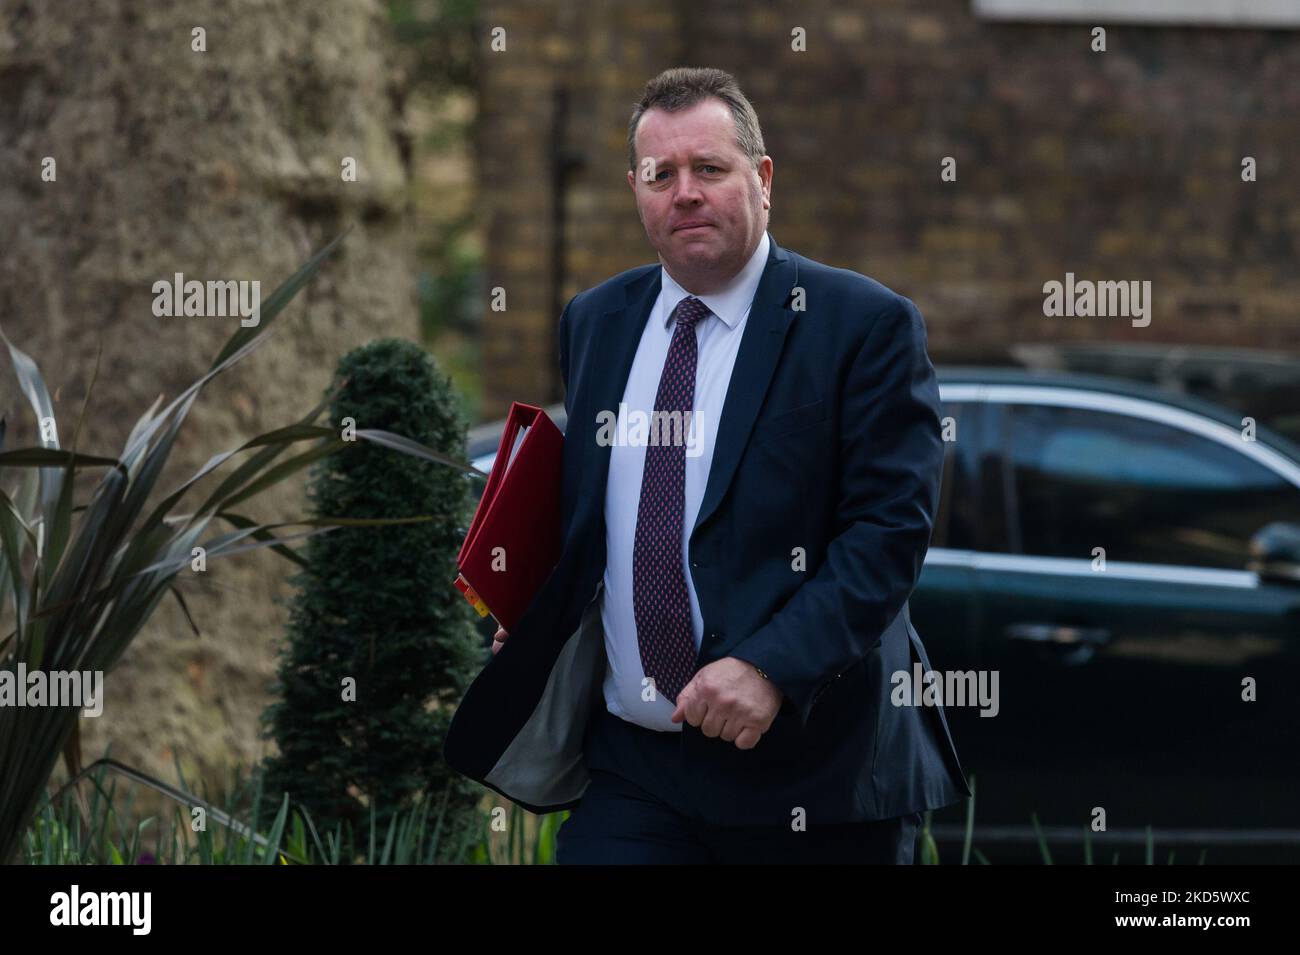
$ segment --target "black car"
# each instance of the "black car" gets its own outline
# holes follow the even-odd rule
[[[1008,838],[1026,838],[1029,814],[1078,831],[1103,810],[1108,832],[1125,828],[1136,839],[1147,824],[1163,831],[1162,848],[1215,848],[1208,857],[1222,862],[1243,837],[1290,858],[1300,849],[1295,757],[1300,745],[1291,696],[1300,665],[1300,446],[1255,421],[1249,407],[1232,409],[1157,387],[1112,377],[1005,369],[940,367],[942,401],[951,433],[935,530],[911,607],[936,669],[999,673],[997,716],[981,716],[977,706],[948,706],[947,715],[964,766],[977,777],[977,815],[983,825],[1009,826]],[[961,814],[951,808],[940,815],[955,827]]]

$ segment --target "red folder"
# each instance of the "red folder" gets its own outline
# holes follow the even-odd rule
[[[458,557],[458,577],[454,584],[483,617],[490,612],[501,627],[510,633],[559,560],[559,535],[563,448],[563,435],[543,409],[514,401],[509,412],[491,472]]]

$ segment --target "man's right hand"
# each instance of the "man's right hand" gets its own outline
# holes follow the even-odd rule
[[[493,656],[497,653],[503,645],[508,636],[507,632],[503,628],[499,628],[493,639],[492,650]]]

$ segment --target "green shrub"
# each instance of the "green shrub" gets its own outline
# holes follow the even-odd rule
[[[416,798],[450,791],[445,823],[453,834],[478,825],[480,788],[444,765],[440,749],[454,707],[483,660],[468,605],[451,584],[456,575],[455,558],[467,524],[470,486],[464,475],[382,447],[368,446],[353,454],[325,459],[315,467],[309,492],[312,512],[360,517],[430,515],[426,523],[344,530],[307,542],[305,567],[292,579],[297,589],[279,666],[278,699],[263,716],[280,753],[267,761],[267,789],[304,805],[323,829],[344,825],[364,845],[371,837],[372,819],[380,834],[388,831],[394,813],[408,811]],[[337,370],[329,418],[338,434],[350,426],[398,433],[463,460],[467,427],[449,382],[423,349],[405,340],[385,338],[345,355]]]

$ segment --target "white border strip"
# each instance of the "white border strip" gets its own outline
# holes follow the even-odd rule
[[[1295,0],[1142,0],[1141,4],[1128,0],[973,0],[973,12],[976,17],[988,20],[1049,21],[1069,21],[1103,25],[1107,22],[1146,23],[1156,25],[1212,26],[1259,28],[1300,28],[1300,3]]]

